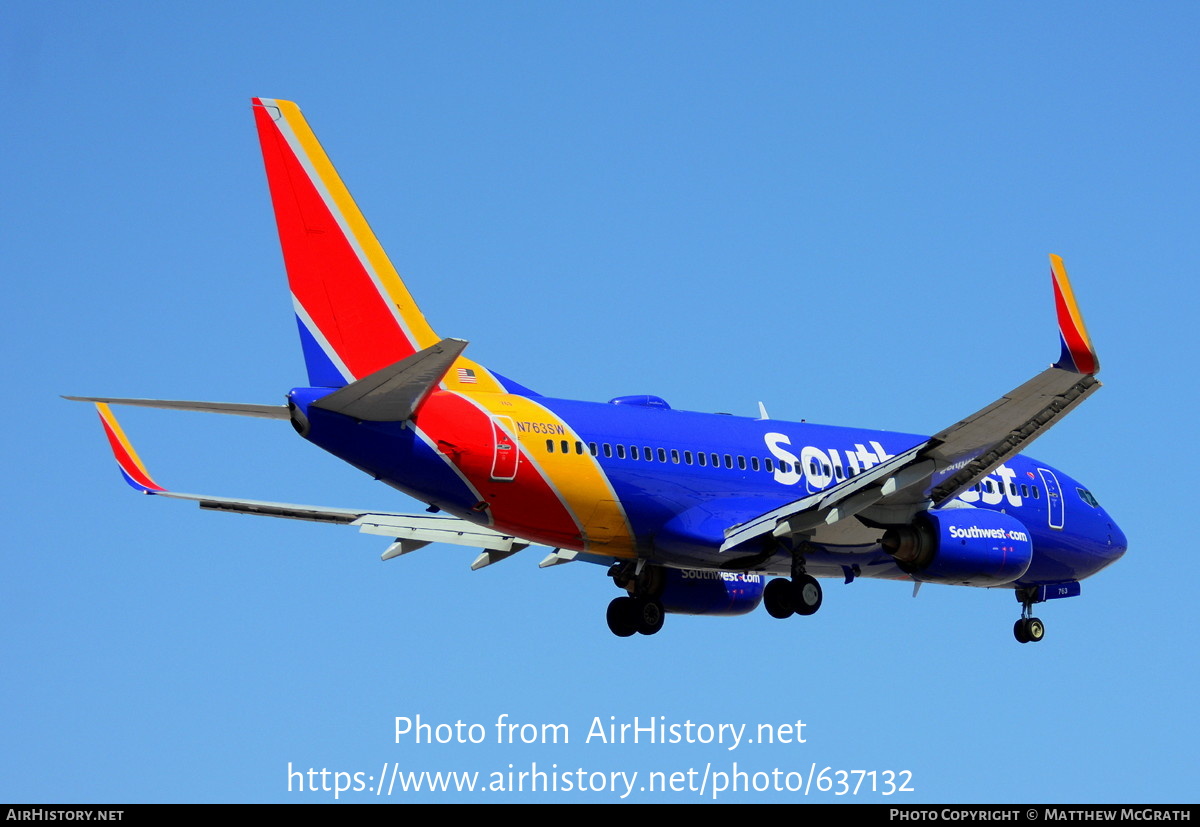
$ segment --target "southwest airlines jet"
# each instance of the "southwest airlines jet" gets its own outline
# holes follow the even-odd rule
[[[679,411],[657,396],[635,394],[600,403],[546,397],[462,355],[468,342],[436,334],[390,261],[295,103],[265,98],[252,101],[307,371],[307,383],[286,393],[286,406],[92,397],[126,482],[143,493],[196,501],[201,508],[350,525],[392,541],[381,557],[386,560],[437,542],[478,547],[473,569],[493,564],[535,544],[551,548],[542,567],[580,560],[604,566],[621,595],[607,606],[608,627],[618,636],[658,633],[667,614],[739,615],[763,605],[774,618],[814,614],[823,603],[819,578],[875,578],[930,583],[1011,589],[1022,608],[1013,632],[1020,643],[1042,641],[1046,629],[1032,608],[1041,601],[1080,594],[1080,581],[1116,561],[1126,550],[1126,537],[1085,486],[1062,471],[1019,452],[1099,388],[1097,360],[1060,257],[1051,256],[1051,272],[1062,350],[1058,361],[1016,389],[932,437],[773,420],[714,414]],[[114,403],[288,420],[301,437],[428,506],[416,515],[183,494],[164,489],[150,476],[108,406]]]

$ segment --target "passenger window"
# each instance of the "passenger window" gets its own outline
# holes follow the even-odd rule
[[[551,439],[547,439],[546,442],[547,451],[553,454],[554,450],[554,441]]]
[[[751,457],[751,466],[752,470],[756,472],[760,470],[760,463],[758,457]]]
[[[625,459],[626,453],[625,446],[622,444],[617,444],[616,449],[617,457],[621,459]]]
[[[740,454],[737,458],[739,470],[746,470],[747,467],[746,458]]]
[[[685,464],[689,466],[693,464],[693,459],[692,452],[684,450],[683,455]]]
[[[594,442],[589,442],[589,451],[592,456],[598,456],[598,445]]]
[[[658,448],[657,451],[658,461],[664,463],[667,461],[665,448]]]
[[[1033,499],[1040,499],[1040,489],[1036,486],[1032,486]]]
[[[768,472],[774,472],[773,462],[773,458],[765,458],[765,470]]]
[[[720,466],[719,456],[715,453],[710,453],[710,462],[711,466],[715,468]]]
[[[562,440],[561,445],[562,453],[566,454],[570,452],[569,443],[567,440]]]
[[[653,456],[652,449],[648,446],[643,447],[643,456],[646,461],[653,461]]]
[[[701,467],[707,466],[707,457],[706,453],[702,452],[698,452],[697,455],[698,462]]]
[[[837,480],[843,479],[843,468],[839,465],[834,465],[834,475]]]
[[[1027,484],[1023,484],[1020,486],[1021,492],[1021,497],[1029,497],[1029,490]]]
[[[583,444],[579,441],[575,441],[575,451],[577,455],[581,455],[583,452]]]
[[[630,455],[631,459],[636,460],[640,459],[639,451],[639,447],[635,445],[630,447]]]
[[[724,463],[726,468],[731,469],[733,468],[733,463],[732,456],[728,454],[724,454]]]
[[[679,464],[680,458],[679,451],[676,449],[671,449],[671,462],[674,464]]]
[[[610,443],[603,443],[603,453],[606,458],[612,458],[612,449]]]

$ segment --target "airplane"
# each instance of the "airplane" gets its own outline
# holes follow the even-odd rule
[[[606,622],[616,636],[659,633],[667,614],[727,616],[749,613],[762,604],[773,618],[812,615],[823,605],[821,578],[882,578],[914,584],[935,583],[1012,590],[1022,609],[1012,631],[1020,643],[1042,641],[1046,625],[1032,613],[1039,602],[1080,595],[1080,582],[1123,556],[1127,538],[1089,490],[1067,473],[1019,452],[1098,389],[1099,364],[1060,256],[1049,257],[1061,348],[1059,360],[995,402],[931,436],[772,420],[759,402],[759,418],[676,410],[657,395],[627,395],[601,403],[547,397],[463,356],[467,341],[436,335],[391,263],[296,103],[255,97],[252,104],[309,381],[290,390],[281,405],[96,397],[65,397],[94,403],[125,482],[142,493],[198,502],[203,509],[350,525],[392,541],[381,556],[385,561],[437,542],[479,548],[471,569],[492,565],[536,544],[551,548],[540,567],[580,561],[602,565],[622,594],[607,605]],[[425,515],[323,507],[180,493],[155,483],[112,412],[112,403],[286,420],[306,440],[428,506]]]

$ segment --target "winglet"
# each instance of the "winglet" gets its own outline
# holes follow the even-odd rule
[[[1055,367],[1077,373],[1090,375],[1098,372],[1100,367],[1098,357],[1089,337],[1061,257],[1051,254],[1050,259],[1057,315],[1062,349],[1060,358]]]
[[[97,403],[97,409],[109,443],[122,474],[129,485],[142,493],[153,494],[166,491],[151,478],[151,477],[107,404]]]

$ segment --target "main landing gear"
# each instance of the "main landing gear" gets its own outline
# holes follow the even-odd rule
[[[619,637],[628,637],[638,633],[645,635],[654,635],[664,626],[665,612],[661,602],[654,598],[626,596],[615,598],[608,606],[606,617],[610,631]]]
[[[610,631],[618,637],[629,637],[635,634],[653,635],[662,629],[665,619],[665,609],[657,596],[662,590],[661,574],[655,566],[639,566],[634,561],[615,564],[608,572],[618,587],[626,589],[630,595],[615,598],[608,606],[606,618]]]
[[[1045,626],[1042,620],[1032,616],[1032,608],[1036,600],[1036,590],[1017,590],[1017,598],[1022,604],[1022,614],[1020,619],[1014,623],[1013,632],[1017,641],[1021,643],[1039,642],[1045,637]]]
[[[768,583],[763,592],[763,602],[768,613],[773,617],[781,619],[789,617],[794,614],[805,616],[814,614],[821,606],[823,598],[821,586],[817,580],[806,573],[802,550],[794,550],[792,554],[792,576],[790,580],[783,578],[775,578]]]

